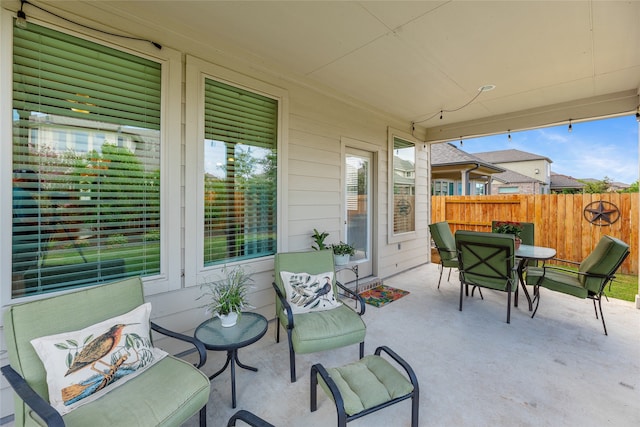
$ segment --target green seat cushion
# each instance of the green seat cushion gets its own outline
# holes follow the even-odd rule
[[[81,406],[62,417],[67,426],[176,426],[181,425],[208,402],[210,391],[209,379],[201,372],[185,361],[169,355],[140,375],[94,401]],[[33,412],[29,412],[25,425],[34,426],[46,425]]]
[[[526,281],[528,285],[536,285],[540,278],[544,274],[544,278],[540,281],[539,285],[548,289],[582,298],[586,298],[588,294],[588,290],[583,285],[578,278],[577,274],[568,273],[548,268],[545,275],[542,267],[527,267]]]
[[[366,325],[356,312],[343,303],[342,306],[329,310],[294,315],[294,327],[292,331],[292,344],[296,353],[309,353],[337,348],[357,343],[363,342],[366,334]],[[287,323],[286,314],[281,313],[281,321],[286,327]]]
[[[399,397],[405,396],[413,391],[413,386],[410,381],[386,360],[379,356],[369,355],[358,361],[342,367],[326,369],[328,373],[337,386],[344,401],[345,412],[349,415],[353,415]],[[333,397],[329,391],[321,376],[317,375],[320,384],[328,395]]]

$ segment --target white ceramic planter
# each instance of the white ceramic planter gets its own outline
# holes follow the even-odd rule
[[[334,253],[334,261],[335,265],[341,266],[343,265],[347,265],[349,261],[350,257],[350,255],[349,254],[341,255],[335,255]]]
[[[232,312],[226,315],[217,315],[221,320],[221,326],[226,327],[231,327],[235,325],[237,323],[238,315],[236,312]]]

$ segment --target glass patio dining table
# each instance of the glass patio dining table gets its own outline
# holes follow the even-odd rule
[[[556,254],[556,250],[552,248],[532,245],[526,245],[522,244],[515,250],[515,257],[519,259],[517,270],[518,277],[524,293],[529,305],[529,311],[532,311],[533,300],[532,300],[525,283],[524,278],[525,267],[530,260],[541,261],[548,260],[554,258]],[[515,305],[517,308],[517,298],[515,301]]]

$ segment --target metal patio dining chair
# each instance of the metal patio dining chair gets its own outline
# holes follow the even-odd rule
[[[507,293],[507,323],[510,323],[511,293],[514,292],[517,300],[518,284],[515,259],[515,239],[513,235],[509,234],[492,233],[458,230],[455,235],[456,246],[458,254],[460,281],[460,303],[459,310],[462,311],[463,296],[465,285],[502,291]]]
[[[595,314],[597,319],[599,310],[605,334],[608,336],[601,303],[605,287],[615,278],[614,274],[630,253],[628,244],[618,239],[605,235],[600,240],[591,253],[580,263],[562,260],[562,262],[578,265],[578,272],[553,265],[545,265],[541,267],[528,267],[526,281],[528,285],[534,285],[534,293],[537,297],[536,307],[531,317],[535,317],[540,301],[540,287],[581,298],[593,300]],[[596,309],[596,300],[599,305]]]
[[[439,289],[444,268],[449,268],[448,282],[450,279],[452,268],[458,268],[458,260],[454,237],[447,221],[434,223],[429,225],[431,236],[434,242],[440,258],[440,274],[438,284],[438,289]]]

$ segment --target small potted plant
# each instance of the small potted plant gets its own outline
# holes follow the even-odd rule
[[[350,256],[355,255],[355,247],[349,244],[340,241],[340,244],[332,244],[331,247],[333,251],[335,264],[338,265],[345,265],[348,263]]]
[[[203,306],[208,314],[219,317],[223,327],[230,327],[235,325],[243,309],[253,308],[248,302],[248,290],[252,287],[251,284],[253,282],[252,275],[245,272],[242,267],[238,265],[229,271],[225,265],[222,270],[222,276],[219,280],[207,281],[201,284],[200,287],[203,292],[197,299],[208,299],[208,302]]]
[[[311,236],[315,244],[311,246],[315,250],[323,250],[328,249],[327,245],[324,243],[325,239],[330,235],[325,231],[324,230],[321,234],[317,229],[314,228],[314,232]]]
[[[495,224],[495,226],[492,231],[495,233],[509,234],[513,234],[515,237],[515,244],[516,250],[520,246],[521,242],[520,236],[523,230],[522,226],[519,222],[503,221]]]

